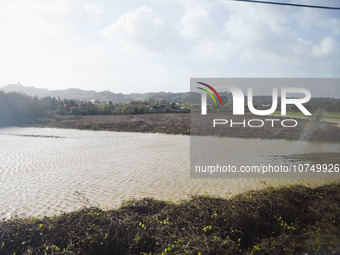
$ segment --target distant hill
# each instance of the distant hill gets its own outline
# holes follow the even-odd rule
[[[0,88],[3,92],[17,92],[22,93],[33,96],[44,97],[52,97],[64,99],[76,99],[85,101],[96,100],[103,102],[111,101],[114,103],[121,103],[139,100],[153,100],[157,101],[162,100],[184,103],[190,101],[190,92],[182,93],[160,92],[153,92],[140,94],[140,93],[125,94],[119,93],[114,93],[107,91],[97,92],[93,90],[88,90],[76,89],[72,88],[63,90],[51,90],[32,87],[25,86],[18,84],[12,84]]]
[[[0,88],[3,92],[18,92],[33,96],[44,97],[52,97],[64,99],[76,99],[84,101],[97,100],[103,102],[111,101],[114,103],[121,103],[140,100],[157,101],[164,100],[170,102],[174,102],[183,103],[190,102],[190,92],[179,93],[165,92],[134,93],[129,94],[115,93],[108,91],[103,91],[99,92],[92,90],[85,90],[72,88],[63,90],[53,90],[24,86],[20,84],[12,84]],[[266,104],[270,104],[272,101],[272,96],[254,96],[254,102]],[[321,102],[331,102],[337,100],[333,98],[312,98],[310,103]],[[219,94],[229,102],[233,101],[232,93],[222,92]],[[199,93],[192,93],[191,102],[199,103],[201,99]],[[282,99],[278,98],[279,102]]]

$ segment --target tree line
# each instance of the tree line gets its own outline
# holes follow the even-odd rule
[[[48,105],[45,101],[40,99],[37,97],[33,97],[23,94],[11,92],[7,93],[0,91],[0,126],[4,126],[16,124],[30,123],[39,118],[45,117],[49,114]]]
[[[116,104],[111,101],[107,102],[100,102],[96,100],[95,102],[89,102],[72,99],[64,99],[52,97],[46,97],[40,98],[36,96],[33,97],[25,94],[14,92],[6,93],[0,90],[0,126],[4,126],[22,124],[28,124],[36,122],[37,119],[41,119],[49,116],[53,114],[70,115],[101,115],[124,114],[141,114],[182,112],[184,113],[189,112],[189,105],[184,103],[175,103],[164,100],[153,100],[151,97],[148,102],[142,101],[136,101],[128,103],[124,103]],[[340,112],[340,99],[333,99],[331,100],[317,100],[311,101],[305,104],[306,108],[312,112],[322,109],[328,112]],[[288,106],[287,111],[298,111],[292,106]],[[232,107],[232,102],[225,101],[226,107]],[[210,110],[220,110],[220,109],[212,107]],[[194,106],[192,110],[196,110]]]
[[[125,103],[115,104],[111,101],[102,103],[96,100],[95,102],[90,102],[72,99],[63,99],[52,97],[46,97],[40,98],[36,96],[34,97],[25,94],[14,92],[6,93],[0,90],[0,126],[16,125],[21,124],[28,124],[33,123],[40,119],[56,114],[67,115],[101,115],[124,114],[136,114],[159,113],[184,112],[189,112],[189,105],[179,105],[175,103],[170,103],[164,100],[156,101],[155,100],[148,103],[141,101],[140,104],[137,100],[135,104],[129,103]]]

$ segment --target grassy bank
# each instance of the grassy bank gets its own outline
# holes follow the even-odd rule
[[[340,119],[340,112],[325,112],[325,115],[324,113],[323,117],[328,118],[336,118]],[[305,117],[305,115],[301,112],[299,112],[287,111],[286,115],[289,116],[298,116]],[[271,115],[277,116],[281,115],[281,112],[280,111],[276,111]]]
[[[123,204],[118,210],[102,210],[98,208],[89,208],[48,218],[18,218],[5,221],[0,224],[0,254],[54,254],[306,254],[324,254],[340,248],[340,185],[333,184],[313,189],[302,186],[297,186],[276,188],[270,187],[263,190],[250,192],[236,196],[230,199],[215,198],[206,196],[195,196],[188,200],[177,204],[152,199],[132,200]]]
[[[213,127],[214,119],[221,119],[221,114],[217,113],[213,113],[203,116],[198,113],[191,113],[191,121],[192,127],[190,131],[192,135],[212,135],[224,137],[258,138],[265,139],[275,139],[298,140],[319,141],[336,142],[340,142],[340,128],[322,121],[317,121],[310,119],[302,119],[289,117],[288,119],[295,119],[297,124],[295,127],[284,127],[282,123],[286,118],[276,116],[271,118],[266,116],[255,116],[250,114],[242,116],[226,114],[222,117],[229,122],[225,124],[219,124]],[[263,125],[260,127],[251,127],[251,125],[261,125],[261,120]],[[266,119],[275,119],[274,123]],[[238,123],[231,127],[231,122]],[[292,125],[289,120],[289,125]]]

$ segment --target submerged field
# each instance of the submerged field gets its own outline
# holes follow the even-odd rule
[[[180,114],[176,114],[147,114],[133,115],[129,114],[121,115],[91,115],[83,116],[61,115],[56,115],[42,121],[39,125],[46,127],[67,128],[77,129],[94,130],[116,131],[123,132],[132,132],[155,133],[180,134],[190,135],[190,115],[182,113]]]
[[[221,115],[213,113],[203,117],[198,113],[187,114],[185,113],[172,113],[168,114],[151,114],[129,115],[89,115],[85,116],[57,115],[39,121],[37,126],[57,128],[66,128],[92,130],[103,130],[108,131],[131,132],[158,133],[191,135],[207,135],[212,134],[227,137],[258,138],[269,139],[306,140],[317,141],[340,142],[340,128],[335,124],[319,120],[307,119],[301,119],[298,115],[296,118],[298,124],[295,128],[283,127],[280,123],[284,118],[279,116],[273,117],[254,116],[249,114],[242,116],[225,115],[225,117],[230,123],[230,119],[236,122],[240,122],[245,121],[246,127],[237,126],[237,128],[231,128],[227,125],[219,125],[214,128],[212,124],[214,118],[221,118]],[[252,119],[260,119],[264,121],[265,125],[260,128],[252,128],[247,125],[248,121]],[[278,119],[280,121],[275,121],[275,127],[273,128],[271,122],[264,120],[270,118]],[[189,129],[191,124],[193,128]]]
[[[273,187],[241,194],[228,199],[205,196],[194,196],[187,200],[176,203],[149,198],[127,201],[118,208],[111,210],[85,205],[83,209],[50,217],[38,218],[33,217],[13,218],[0,222],[0,254],[156,254],[333,254],[339,254],[340,244],[340,183],[316,188],[310,188],[303,186]],[[190,134],[190,116],[186,114],[156,114],[152,115],[78,116],[55,116],[39,124],[43,126],[78,129],[186,134]],[[327,141],[332,142],[340,141],[340,128],[324,123],[315,126],[307,120],[298,121],[303,124],[309,124],[310,129],[304,129],[302,124],[297,130],[281,129],[253,129],[249,128],[239,129],[237,133],[221,127],[221,136],[254,138]],[[318,153],[295,154],[285,158],[292,161],[303,161],[319,163],[338,162],[339,152],[326,154]],[[204,128],[202,133],[192,130],[193,134],[204,135]]]
[[[179,203],[173,203],[146,198],[141,200],[132,200],[126,202],[116,210],[107,210],[91,207],[53,217],[35,218],[17,218],[0,222],[1,234],[0,254],[185,254],[338,254],[340,245],[340,185],[333,184],[312,189],[303,186],[271,187],[262,190],[249,192],[235,196],[229,199],[216,198],[207,196],[194,196],[190,199]]]

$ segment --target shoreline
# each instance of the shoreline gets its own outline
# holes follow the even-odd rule
[[[340,241],[340,195],[340,184],[334,183],[313,188],[300,185],[275,187],[271,186],[258,190],[247,191],[229,198],[212,197],[205,195],[194,195],[189,199],[178,202],[172,202],[150,198],[133,199],[124,203],[116,209],[105,210],[97,207],[86,207],[82,209],[49,217],[37,218],[39,217],[12,218],[0,222],[0,230],[2,238],[0,242],[0,254],[71,254],[194,254],[306,254],[339,251]],[[144,125],[151,125],[158,122],[158,128],[167,126],[159,120],[166,118],[170,127],[174,126],[172,130],[176,130],[175,123],[189,116],[165,115],[147,119],[144,115],[127,115],[122,117],[115,127],[127,128],[138,128],[142,117]],[[91,121],[96,124],[98,131],[105,127],[102,116],[88,116],[77,118],[66,116],[67,118],[55,119],[53,124],[82,126],[86,131],[90,127],[81,121]],[[293,161],[305,161],[320,160],[312,153],[302,156],[292,155],[286,158]],[[330,160],[338,159],[338,153],[330,156]],[[136,125],[123,124],[124,119]],[[328,159],[323,155],[319,155],[326,163]]]
[[[168,113],[166,114],[142,114],[134,115],[130,114],[122,115],[91,115],[83,116],[61,115],[56,115],[39,121],[32,126],[41,127],[60,128],[71,129],[103,131],[129,132],[152,133],[191,135],[190,134],[190,115],[183,113]]]
[[[13,218],[9,220],[0,222],[0,228],[2,232],[2,238],[0,246],[0,254],[42,254],[46,252],[50,254],[157,254],[241,254],[318,254],[324,252],[339,252],[340,238],[340,213],[338,209],[340,205],[340,184],[332,184],[311,188],[299,185],[295,186],[269,187],[260,190],[246,192],[227,199],[207,196],[193,196],[189,199],[176,203],[146,198],[138,200],[133,199],[125,202],[119,208],[110,210],[103,210],[96,207],[85,207],[80,210],[44,218]]]
[[[311,120],[303,119],[297,117],[298,125],[294,128],[274,127],[266,126],[259,128],[242,127],[234,129],[224,125],[220,125],[213,129],[211,123],[215,116],[214,112],[203,119],[199,114],[193,113],[189,114],[185,113],[165,113],[163,114],[142,114],[134,115],[130,114],[122,115],[88,115],[84,116],[64,115],[54,115],[50,117],[36,121],[35,123],[23,125],[33,127],[43,127],[73,129],[86,130],[95,130],[125,132],[156,133],[190,135],[209,135],[214,134],[214,136],[242,138],[279,139],[290,140],[334,142],[340,142],[340,128],[325,122],[315,123]],[[238,116],[226,115],[226,118],[232,118],[236,121],[240,121],[242,117]],[[252,115],[245,115],[242,120],[249,121],[252,117]],[[190,124],[196,128],[190,131]],[[257,116],[257,119],[265,118]],[[275,117],[279,120],[283,117]]]

